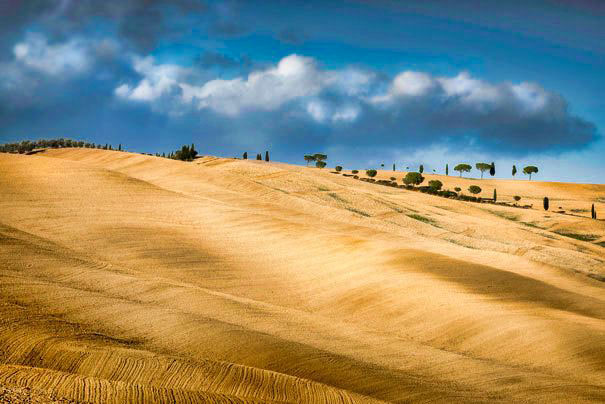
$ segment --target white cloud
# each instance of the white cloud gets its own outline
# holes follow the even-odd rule
[[[328,73],[330,77],[328,80],[332,86],[333,86],[341,93],[351,96],[356,96],[368,93],[371,89],[377,75],[373,73],[352,68],[347,68],[345,69]]]
[[[332,116],[332,122],[351,122],[355,121],[361,112],[359,106],[353,105],[349,105],[341,108],[335,111],[335,112]]]
[[[58,75],[68,73],[78,73],[86,70],[90,67],[92,60],[89,50],[89,45],[86,41],[78,39],[72,39],[66,42],[51,45],[43,35],[31,33],[26,36],[24,41],[16,44],[13,49],[15,60],[19,63],[30,68],[44,73],[50,75]]]
[[[443,91],[447,97],[458,97],[462,102],[470,104],[477,103],[494,103],[498,101],[501,96],[500,89],[496,86],[487,83],[483,81],[472,78],[467,72],[463,72],[452,78],[439,78],[437,79]]]
[[[393,81],[390,93],[397,96],[419,96],[423,95],[434,85],[434,81],[428,74],[420,72],[410,71],[405,71],[405,72],[398,74]]]
[[[312,100],[307,104],[306,109],[307,113],[317,122],[323,122],[327,118],[328,114],[327,109],[325,104],[320,101],[316,100]]]
[[[314,59],[295,55],[291,55],[282,59],[275,68],[251,73],[247,79],[239,78],[228,80],[212,80],[206,83],[194,93],[194,97],[198,99],[198,107],[203,108],[209,108],[221,113],[229,115],[235,115],[246,109],[274,110],[284,104],[294,99],[316,95],[327,85],[327,76],[317,68]]]
[[[371,104],[385,108],[393,108],[398,102],[409,103],[419,102],[431,97],[441,101],[449,101],[451,105],[464,109],[481,113],[512,107],[524,114],[537,114],[555,106],[559,97],[534,83],[522,82],[518,84],[507,83],[493,84],[471,77],[468,72],[462,72],[452,77],[435,77],[423,72],[406,71],[397,75],[392,81],[387,91],[368,98]]]
[[[549,94],[541,87],[535,84],[523,82],[517,85],[512,85],[511,89],[517,100],[529,111],[533,112],[545,108]]]
[[[229,80],[221,79],[210,80],[200,85],[188,82],[187,76],[191,73],[188,69],[176,65],[156,64],[152,57],[134,58],[133,69],[143,77],[134,87],[124,83],[114,90],[117,97],[137,101],[153,102],[162,96],[171,93],[178,94],[174,102],[193,106],[199,109],[209,109],[224,115],[235,116],[246,110],[257,110],[272,111],[291,101],[308,99],[303,105],[307,113],[317,122],[332,121],[350,121],[355,119],[359,113],[359,108],[348,107],[332,112],[334,108],[318,99],[311,99],[327,89],[332,89],[338,93],[355,96],[366,91],[374,75],[352,69],[347,69],[340,71],[329,71],[319,69],[314,59],[294,54],[283,58],[275,67],[253,72],[246,77],[237,77]]]
[[[144,77],[136,86],[132,87],[127,84],[123,84],[115,89],[115,94],[119,97],[135,101],[140,101],[151,102],[176,89],[183,89],[179,82],[187,73],[187,69],[174,64],[164,64],[160,65],[156,64],[154,58],[149,56],[144,58],[134,57],[133,69]]]
[[[535,144],[544,144],[545,140],[536,140],[535,133],[555,135],[561,145],[579,141],[586,142],[594,137],[592,124],[569,114],[564,98],[533,83],[491,83],[473,77],[466,71],[450,77],[434,76],[426,72],[402,71],[386,83],[373,73],[351,68],[335,70],[323,69],[311,58],[293,54],[283,58],[274,66],[230,79],[199,80],[203,71],[171,64],[159,64],[151,57],[133,59],[133,68],[141,76],[137,83],[124,83],[114,89],[115,95],[123,99],[151,104],[153,108],[176,116],[192,109],[209,111],[235,119],[243,113],[253,111],[286,113],[286,107],[292,119],[307,119],[321,125],[331,125],[333,130],[350,130],[359,121],[359,128],[366,128],[370,125],[392,132],[394,137],[403,128],[411,128],[415,131],[423,130],[436,138],[449,131],[468,144],[480,136],[496,145],[510,138],[520,149],[530,133]]]

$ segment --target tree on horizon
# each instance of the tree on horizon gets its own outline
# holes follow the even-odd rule
[[[531,182],[531,177],[532,173],[538,173],[539,169],[535,166],[526,166],[525,168],[524,166],[523,172],[524,174],[529,175],[529,179]]]
[[[483,179],[483,175],[485,171],[489,171],[491,169],[491,165],[487,163],[484,163],[480,162],[475,164],[477,165],[475,166],[481,173],[481,179]]]
[[[454,171],[458,171],[460,173],[459,177],[461,177],[462,172],[470,172],[472,168],[472,166],[468,164],[464,163],[460,163],[454,167]]]

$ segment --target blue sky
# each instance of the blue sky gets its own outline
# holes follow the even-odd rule
[[[540,166],[539,179],[603,183],[605,144],[601,136],[605,127],[605,3],[598,1],[406,1],[230,1],[224,2],[124,0],[100,2],[89,0],[33,0],[0,2],[0,143],[35,138],[65,137],[123,144],[130,150],[167,153],[185,143],[195,143],[202,154],[237,156],[270,150],[275,160],[304,164],[303,153],[326,152],[329,164],[360,168],[378,168],[381,164],[415,168],[421,163],[429,170],[443,171],[445,163],[496,161],[498,177],[509,178],[511,164]]]

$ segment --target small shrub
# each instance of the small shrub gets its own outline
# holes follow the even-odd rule
[[[319,168],[324,168],[326,166],[326,162],[318,160],[317,162],[316,160],[316,167]]]
[[[342,166],[337,166],[336,165],[335,170],[338,172],[342,171]]]
[[[368,169],[370,170],[366,170],[366,175],[371,178],[375,177],[377,175],[377,171],[373,169]]]
[[[442,187],[443,185],[441,181],[437,180],[432,180],[430,181],[429,182],[429,187],[434,191],[439,191]]]
[[[461,188],[460,187],[456,187],[453,189],[457,192],[460,192],[461,190]]]
[[[521,197],[517,195],[516,194],[513,198],[514,200],[518,202],[519,201],[521,200]]]
[[[358,175],[354,175],[353,178],[355,179],[359,179],[359,176]]]
[[[481,189],[480,187],[475,185],[471,185],[468,189],[469,192],[476,195],[477,193],[478,195],[481,191]]]
[[[392,181],[396,181],[396,177],[390,177],[391,182]]]
[[[358,174],[358,170],[352,170],[351,173],[354,174]]]
[[[403,181],[406,185],[419,185],[424,181],[424,177],[418,172],[408,172],[404,178]]]
[[[549,207],[549,199],[548,197],[544,197],[543,204],[544,210],[547,211],[548,211]]]

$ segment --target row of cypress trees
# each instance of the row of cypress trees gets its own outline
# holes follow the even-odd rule
[[[265,161],[268,162],[270,161],[269,155],[269,151],[265,151]],[[258,160],[262,161],[262,153],[258,153],[256,156],[256,160]],[[242,156],[243,160],[248,159],[248,153],[246,152],[244,152]]]

